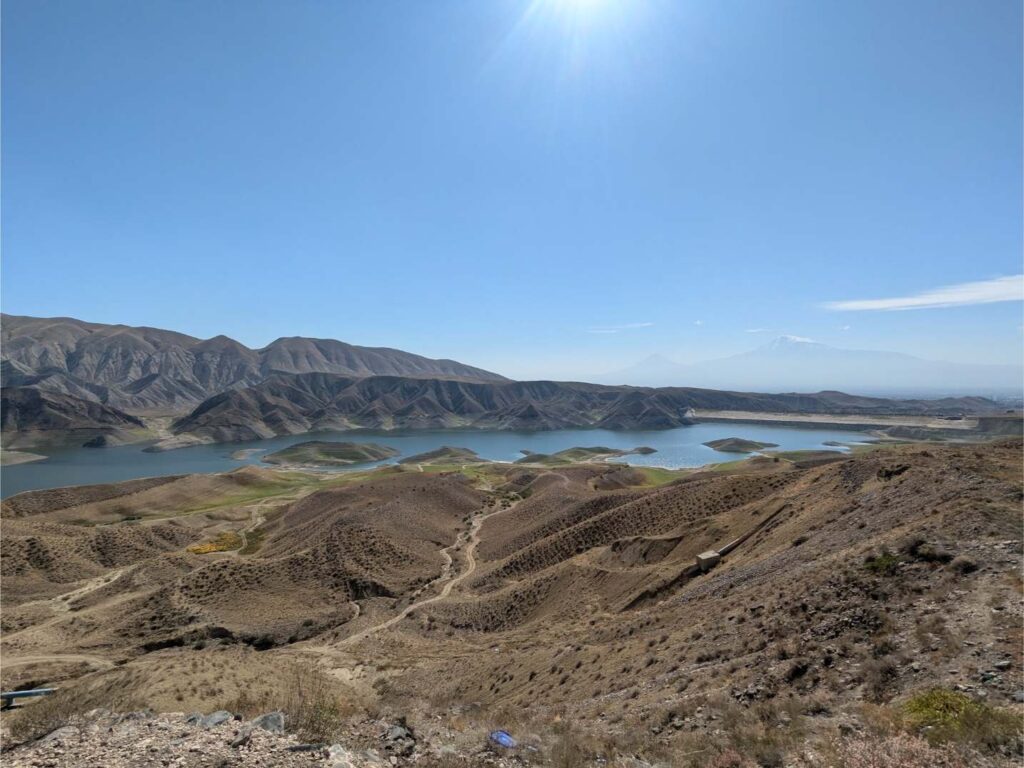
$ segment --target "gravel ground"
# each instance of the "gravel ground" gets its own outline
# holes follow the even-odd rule
[[[418,765],[427,768],[441,763],[502,768],[524,764],[516,755],[500,755],[486,749],[473,750],[474,754],[456,755],[453,748],[418,739],[404,724],[377,723],[370,734],[353,735],[354,741],[365,744],[368,736],[380,748],[362,749],[336,744],[304,744],[293,735],[282,732],[283,717],[273,712],[247,722],[225,711],[207,715],[175,713],[157,715],[146,711],[120,714],[99,710],[89,713],[73,725],[63,726],[35,741],[14,745],[6,732],[0,764],[7,768],[247,768],[318,766],[325,768],[381,768]]]

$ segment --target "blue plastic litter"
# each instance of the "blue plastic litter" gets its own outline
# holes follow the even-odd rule
[[[489,737],[490,741],[501,747],[511,749],[517,746],[516,740],[508,733],[502,730],[498,730],[490,733]]]

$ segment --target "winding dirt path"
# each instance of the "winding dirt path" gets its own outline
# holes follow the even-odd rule
[[[19,607],[26,607],[36,605],[46,605],[57,614],[66,613],[70,611],[70,604],[74,601],[110,584],[118,579],[130,566],[125,566],[111,570],[99,576],[88,580],[85,584],[65,593],[49,598],[22,603]],[[11,636],[17,633],[11,633],[5,636]]]
[[[49,654],[20,656],[15,658],[7,658],[6,653],[2,663],[3,668],[29,664],[55,662],[67,662],[72,663],[77,662],[86,663],[99,668],[106,669],[114,667],[115,663],[102,657],[84,654]]]
[[[500,507],[489,512],[478,514],[474,517],[469,530],[460,534],[454,543],[440,552],[446,560],[440,575],[422,588],[418,594],[442,582],[445,584],[438,594],[410,604],[395,616],[377,625],[370,627],[344,639],[339,645],[347,645],[359,642],[379,631],[390,628],[403,620],[416,610],[445,599],[449,597],[454,588],[470,577],[478,567],[474,551],[480,542],[479,532],[483,524],[493,516],[511,511],[520,501],[516,501],[507,507]],[[451,579],[451,573],[454,562],[451,553],[468,539],[468,544],[465,550],[467,568],[461,573]]]
[[[304,488],[297,491],[267,498],[245,506],[250,511],[250,521],[236,532],[242,537],[242,545],[237,549],[218,554],[237,557],[249,544],[249,535],[266,522],[265,508],[269,506],[277,506],[293,504],[318,490]]]

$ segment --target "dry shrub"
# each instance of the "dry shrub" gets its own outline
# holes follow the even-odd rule
[[[17,742],[23,742],[35,740],[59,728],[80,722],[85,713],[96,707],[81,688],[69,687],[21,706],[6,716],[5,723],[13,740]],[[119,702],[124,709],[136,709],[139,705],[129,701]]]
[[[969,768],[974,764],[969,757],[961,754],[950,746],[934,747],[921,738],[907,734],[900,734],[895,736],[879,739],[857,739],[845,741],[837,747],[844,768]]]
[[[234,713],[242,715],[247,718],[253,718],[271,711],[275,708],[274,698],[271,692],[265,689],[258,691],[244,689],[235,698],[221,704],[219,708]]]
[[[555,768],[583,768],[591,763],[585,750],[579,733],[571,728],[559,728],[554,737],[549,753],[549,764]]]
[[[862,664],[861,672],[869,699],[874,702],[881,702],[886,698],[899,675],[899,667],[897,659],[889,654],[880,658],[870,659]]]
[[[757,764],[753,761],[730,748],[723,751],[706,763],[706,768],[757,768]]]
[[[331,741],[339,732],[345,717],[352,714],[352,708],[341,700],[330,681],[318,670],[310,667],[295,665],[286,674],[280,708],[286,715],[286,727],[305,741],[317,743]]]
[[[783,700],[779,699],[758,703],[750,707],[743,707],[733,702],[720,705],[722,735],[727,747],[723,754],[731,750],[760,766],[771,768],[784,765],[785,755],[802,743],[805,735],[804,719],[801,714],[802,706],[799,699]]]
[[[966,575],[978,570],[978,564],[974,559],[964,555],[959,555],[953,559],[950,565],[953,570],[961,575]]]
[[[335,684],[315,667],[294,664],[286,667],[272,688],[242,690],[235,698],[221,703],[220,708],[250,718],[272,711],[282,711],[285,715],[285,725],[287,730],[298,735],[302,740],[313,743],[331,742],[340,731],[343,720],[355,711],[351,703],[343,701]]]

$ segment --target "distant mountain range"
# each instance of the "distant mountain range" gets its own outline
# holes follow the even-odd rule
[[[1024,379],[1024,368],[1013,365],[974,365],[927,360],[903,353],[838,348],[800,337],[782,336],[757,349],[728,357],[689,364],[678,363],[659,355],[649,357],[632,366],[592,378],[602,383],[647,386],[685,386],[766,391],[813,391],[835,389],[859,393],[981,394],[1020,393]]]
[[[209,399],[171,427],[176,436],[163,447],[175,447],[193,442],[231,442],[321,430],[478,428],[483,429],[535,430],[587,427],[611,429],[661,429],[694,423],[694,409],[813,414],[839,413],[868,416],[904,414],[935,415],[996,409],[995,404],[982,398],[905,401],[847,395],[840,392],[771,395],[688,388],[646,388],[549,381],[507,382],[476,382],[379,376],[359,378],[317,373],[313,374],[278,374],[252,387],[229,391]]]
[[[261,349],[251,349],[225,335],[203,340],[176,332],[145,327],[90,323],[70,318],[40,318],[0,315],[0,342],[2,349],[2,383],[4,387],[26,387],[75,397],[134,412],[183,413],[211,396],[229,389],[254,385],[275,374],[321,372],[356,376],[383,375],[442,378],[476,381],[506,381],[503,376],[451,360],[436,360],[398,350],[357,346],[334,340],[297,337],[280,338]]]
[[[223,335],[206,340],[159,329],[88,323],[68,318],[43,319],[3,315],[2,320],[2,425],[6,448],[60,441],[101,445],[160,437],[162,449],[199,442],[239,441],[322,430],[371,429],[474,428],[539,430],[578,427],[649,429],[676,427],[693,422],[693,409],[857,415],[992,413],[1000,406],[981,397],[934,400],[895,400],[848,395],[838,391],[774,395],[688,387],[657,388],[543,381],[519,382],[452,360],[436,360],[394,349],[360,347],[331,339],[282,338],[261,349],[251,349]],[[843,351],[788,338],[758,353],[732,358],[735,371],[762,355],[836,368]],[[660,377],[676,378],[674,364],[658,363]]]

